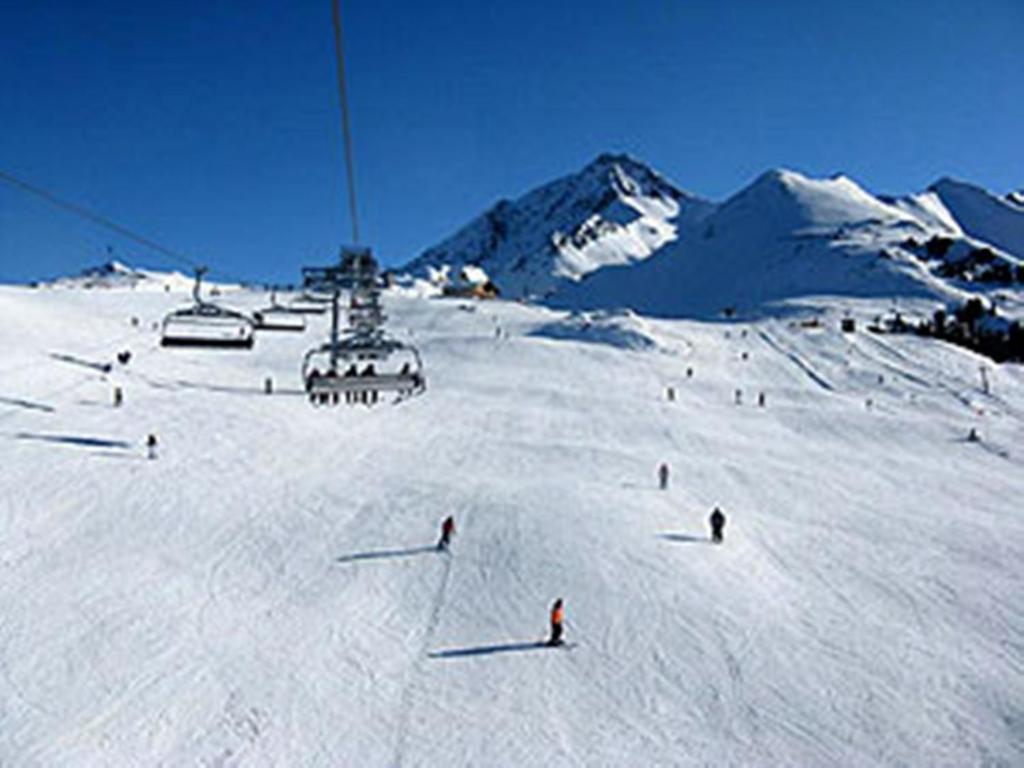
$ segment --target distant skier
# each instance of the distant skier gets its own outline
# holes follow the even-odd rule
[[[441,535],[437,545],[438,551],[447,551],[451,543],[451,539],[455,532],[455,525],[453,516],[449,516],[444,519],[441,528]]]
[[[113,393],[113,405],[116,409],[121,406],[123,402],[123,392],[121,387],[115,387]]]
[[[742,405],[742,389],[736,389],[734,393],[734,401],[736,405]]]
[[[967,437],[967,442],[980,442],[980,437],[975,427],[971,427],[971,428]]]
[[[675,402],[675,391],[674,387],[666,387],[666,397],[669,402]]]
[[[758,406],[764,408],[766,403],[766,399],[765,392],[761,391],[758,396]]]
[[[156,459],[157,439],[156,434],[150,433],[147,437],[146,441],[147,453],[149,459],[152,460]]]
[[[686,376],[688,379],[692,378],[694,373],[694,369],[692,367],[688,367],[686,370]]]
[[[723,542],[726,519],[724,514],[716,505],[709,518],[709,522],[711,529],[711,539],[713,543],[719,544]]]
[[[563,633],[564,613],[563,600],[559,597],[553,604],[550,617],[551,631],[550,637],[547,643],[550,646],[560,646],[563,642],[562,637]]]
[[[667,463],[661,463],[658,468],[659,489],[665,491],[668,487],[669,477],[670,471]]]

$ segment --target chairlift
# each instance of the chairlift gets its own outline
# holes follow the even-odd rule
[[[262,331],[304,332],[306,328],[306,322],[302,314],[292,311],[288,308],[277,303],[276,292],[271,292],[270,306],[252,313],[256,329]]]
[[[171,312],[164,318],[161,328],[161,345],[167,347],[189,347],[235,349],[251,349],[254,343],[255,324],[251,318],[244,314],[203,300],[200,295],[201,279],[207,268],[195,269],[195,282],[193,288],[193,306]]]
[[[386,318],[379,301],[380,290],[377,264],[369,249],[343,249],[341,264],[336,267],[304,270],[306,284],[332,292],[332,314],[331,337],[326,343],[307,352],[302,361],[302,377],[311,402],[316,405],[340,404],[342,394],[347,404],[376,404],[381,393],[393,392],[397,395],[396,402],[425,391],[425,380],[421,358],[416,348],[388,336],[382,328]],[[348,326],[343,333],[339,331],[339,297],[342,288],[349,291]]]
[[[308,352],[303,360],[302,373],[309,399],[315,405],[337,405],[343,397],[346,404],[376,404],[382,393],[396,393],[396,402],[420,393],[426,389],[421,358],[415,348],[392,339],[383,339],[373,347],[351,343],[351,338],[336,347],[329,342]]]
[[[280,306],[285,311],[294,314],[299,314],[303,315],[310,314],[324,314],[328,309],[330,304],[331,298],[317,295],[307,291],[292,299],[288,303]]]

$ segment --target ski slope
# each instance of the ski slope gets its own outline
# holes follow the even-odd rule
[[[743,325],[611,316],[587,322],[517,303],[471,304],[388,294],[393,330],[420,346],[428,379],[427,394],[396,407],[313,409],[297,390],[299,357],[324,334],[327,318],[315,318],[306,335],[260,334],[253,352],[164,351],[150,325],[186,294],[0,288],[0,766],[171,766],[1020,765],[1024,760],[1024,451],[1024,375],[1019,367],[987,365],[991,394],[980,389],[980,358],[962,349],[910,337],[842,336],[836,326],[844,310],[862,318],[878,311],[877,301],[820,298],[821,329],[802,328],[782,315]],[[554,598],[565,598],[571,649],[537,649]],[[707,544],[705,517],[716,503],[729,515],[724,547]],[[450,557],[429,551],[444,515],[454,514],[458,531]],[[105,362],[127,347],[135,358],[109,375],[50,355]],[[266,298],[236,291],[225,302],[256,309]],[[158,460],[146,460],[142,441],[152,431],[160,440]],[[670,490],[655,489],[659,462],[672,465]],[[124,407],[109,407],[114,385],[124,387]],[[973,425],[984,440],[963,440]]]

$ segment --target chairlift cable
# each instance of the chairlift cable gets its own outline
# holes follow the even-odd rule
[[[54,206],[93,222],[122,236],[161,254],[187,265],[192,270],[198,269],[198,264],[186,256],[179,253],[101,215],[74,203],[64,200],[44,189],[0,170],[0,179],[19,189],[42,199]]]
[[[344,54],[340,5],[340,0],[333,0],[333,23],[337,74],[346,170],[348,193],[349,212],[352,230],[352,241],[354,246],[359,243],[359,235],[352,144],[344,64]]]
[[[238,276],[229,274],[219,269],[212,269],[177,251],[155,241],[96,212],[62,198],[43,188],[0,170],[0,181],[6,182],[16,189],[42,199],[54,207],[85,219],[125,238],[171,259],[194,273],[201,270],[205,273],[211,271],[229,280],[243,284],[247,281]]]

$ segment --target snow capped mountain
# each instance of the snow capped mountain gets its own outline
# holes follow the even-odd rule
[[[1020,258],[1024,258],[1024,204],[1018,192],[1002,199],[977,186],[944,177],[929,188],[938,195],[966,233],[976,238],[987,242]]]
[[[546,296],[560,283],[577,280],[602,267],[641,261],[678,236],[678,230],[701,221],[715,206],[679,189],[645,165],[625,155],[604,154],[580,171],[538,188],[513,201],[503,200],[445,241],[429,249],[408,265],[407,269],[420,276],[445,267],[456,268],[469,264],[481,266],[507,296]]]
[[[952,213],[947,209],[942,200],[935,192],[926,191],[918,194],[897,198],[880,197],[880,199],[896,207],[922,222],[929,227],[952,236],[963,236],[964,233]]]
[[[684,230],[679,238],[646,262],[629,269],[605,269],[575,286],[566,286],[552,303],[575,308],[628,307],[642,313],[664,316],[715,316],[730,306],[742,313],[756,312],[768,303],[818,294],[842,294],[860,296],[924,295],[940,292],[942,287],[916,258],[899,246],[909,238],[926,239],[930,228],[905,210],[877,199],[844,175],[822,180],[809,179],[791,170],[774,170],[763,174],[706,218],[699,229]]]
[[[98,265],[86,268],[76,275],[58,278],[44,285],[52,287],[78,289],[98,289],[129,288],[136,290],[186,292],[192,290],[194,278],[175,271],[170,272],[137,268],[113,259]],[[212,282],[204,279],[203,284],[204,288],[215,288],[222,290],[235,286],[229,284]]]
[[[641,162],[623,155],[603,155],[578,173],[552,182],[512,202],[504,201],[408,265],[413,274],[424,275],[445,265],[480,264],[506,296],[538,296],[552,305],[577,309],[627,308],[661,316],[708,316],[730,306],[755,313],[771,303],[817,294],[860,296],[926,296],[944,301],[963,298],[968,292],[1016,286],[1024,244],[1024,211],[1014,194],[1001,199],[970,185],[944,180],[923,193],[901,197],[875,196],[844,175],[814,180],[792,170],[769,170],[723,203],[716,204],[679,190]]]
[[[84,269],[75,276],[55,279],[54,284],[64,287],[102,288],[113,287],[132,287],[141,281],[147,279],[146,273],[135,269],[117,260],[111,260],[102,264]]]

